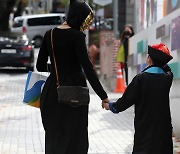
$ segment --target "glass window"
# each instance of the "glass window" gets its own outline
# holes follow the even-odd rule
[[[15,20],[13,24],[14,29],[15,28],[18,27],[22,27],[23,25],[23,20]]]
[[[61,20],[59,16],[56,16],[52,17],[42,17],[36,18],[28,19],[28,25],[30,26],[34,26],[49,25],[57,25],[61,24]]]

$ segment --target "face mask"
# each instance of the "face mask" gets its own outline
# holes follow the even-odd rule
[[[131,32],[127,31],[125,31],[125,35],[129,35],[127,36],[131,35]]]

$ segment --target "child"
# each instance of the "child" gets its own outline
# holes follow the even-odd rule
[[[114,113],[118,113],[123,111],[130,107],[130,106],[135,105],[135,112],[134,125],[135,129],[134,140],[133,154],[173,154],[172,132],[171,117],[169,103],[169,93],[173,78],[173,75],[170,68],[167,64],[172,58],[168,49],[164,44],[160,43],[152,46],[148,46],[148,56],[146,62],[148,67],[144,69],[141,73],[135,76],[132,81],[127,88],[122,97],[117,100],[116,102],[102,103],[102,107],[108,110],[110,109]]]

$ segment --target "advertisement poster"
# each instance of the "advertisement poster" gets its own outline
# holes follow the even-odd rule
[[[161,38],[165,36],[165,32],[166,28],[165,30],[166,26],[165,28],[166,25],[164,24],[160,26],[161,27],[156,28],[156,39]]]
[[[151,13],[151,9],[150,6],[151,8],[150,1],[151,0],[147,0],[146,5],[146,16],[147,26],[148,28],[151,24],[151,15],[150,17]]]
[[[166,4],[167,9],[166,12],[167,10],[167,15],[179,8],[180,8],[180,0],[166,0],[166,2],[167,6]]]
[[[154,11],[153,16],[153,22],[154,24],[157,20],[157,1],[154,1],[153,8],[153,13]]]
[[[180,42],[179,44],[180,36],[180,16],[177,17],[172,20],[171,29],[171,50],[175,50],[180,49]]]
[[[135,3],[135,11],[137,16],[134,18],[136,18],[135,23],[136,26],[137,24],[137,31],[138,31],[142,30],[140,28],[140,20],[141,22],[140,15],[140,4],[139,0],[136,0]]]
[[[154,0],[150,0],[150,23],[153,24],[154,10]]]
[[[144,8],[145,10],[144,5],[145,5],[144,0],[141,0],[141,5],[140,3],[141,7],[141,16],[140,17],[141,29],[144,29],[144,17],[145,15]]]

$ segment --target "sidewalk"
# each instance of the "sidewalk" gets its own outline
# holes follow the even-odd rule
[[[123,112],[119,114],[114,114],[110,111],[102,110],[101,106],[101,102],[97,95],[96,96],[93,92],[91,95],[91,99],[89,117],[89,144],[90,142],[89,150],[89,154],[129,154],[132,152],[134,128],[133,125],[133,117],[134,119],[133,107],[124,112]],[[121,95],[122,94],[112,93],[108,92],[108,96],[110,100],[114,100],[118,99]]]
[[[0,143],[0,154],[44,154],[44,132],[43,127],[41,121],[40,113],[39,109],[34,108],[26,105],[22,103],[23,92],[24,88],[25,79],[25,75],[21,77],[17,76],[8,79],[8,86],[6,81],[5,83],[6,78],[0,79]],[[133,119],[134,115],[133,111],[133,107],[122,113],[118,114],[114,114],[109,111],[106,111],[101,108],[101,102],[99,98],[91,89],[91,98],[89,114],[89,154],[127,154],[131,153],[132,149],[133,139]],[[109,99],[116,99],[120,97],[121,94],[109,93]]]

